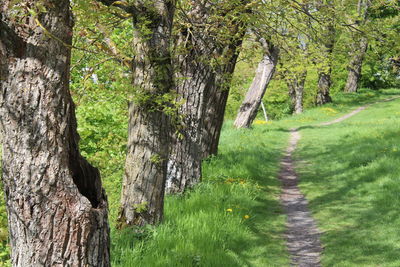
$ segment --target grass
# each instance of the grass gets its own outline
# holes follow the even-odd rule
[[[209,159],[204,165],[204,182],[192,191],[183,196],[168,196],[166,201],[164,222],[159,226],[147,229],[144,237],[127,233],[118,233],[114,231],[112,251],[113,257],[113,266],[253,266],[288,266],[288,256],[286,252],[282,236],[285,219],[278,201],[279,191],[279,184],[276,178],[278,163],[282,149],[285,145],[287,137],[286,133],[276,136],[276,131],[260,126],[248,131],[235,131],[229,123],[224,128],[219,156]]]
[[[322,242],[325,247],[322,259],[323,266],[400,266],[400,219],[399,215],[400,209],[400,99],[392,102],[384,102],[375,104],[351,118],[338,124],[324,127],[309,127],[302,130],[302,138],[300,146],[295,155],[299,163],[297,168],[301,179],[300,187],[309,200],[310,208],[323,232]],[[384,93],[377,98],[389,98]],[[388,95],[396,91],[387,91]]]

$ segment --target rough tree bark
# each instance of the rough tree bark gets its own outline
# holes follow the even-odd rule
[[[278,62],[279,52],[279,48],[268,42],[262,38],[260,40],[264,50],[264,54],[263,58],[259,64],[256,71],[256,75],[253,81],[251,86],[248,91],[243,102],[240,107],[238,114],[234,123],[235,128],[249,128],[254,120],[261,104],[262,99],[271,80],[275,72],[276,66]]]
[[[167,169],[167,164],[169,153],[171,122],[164,110],[168,104],[164,101],[164,97],[172,92],[174,87],[170,48],[171,42],[171,33],[175,4],[173,0],[165,0],[152,3],[144,3],[137,1],[129,8],[132,10],[134,27],[134,46],[136,53],[133,63],[133,86],[136,92],[134,101],[129,104],[129,114],[128,145],[121,201],[121,209],[119,215],[119,227],[132,225],[142,226],[146,224],[156,224],[163,218],[164,191]]]
[[[203,5],[198,1],[191,1],[191,11],[183,16],[182,23],[179,28],[180,32],[178,42],[179,53],[175,60],[178,67],[176,74],[178,101],[183,103],[178,112],[182,117],[181,128],[173,137],[173,142],[168,163],[168,170],[166,186],[166,193],[170,194],[183,192],[188,188],[192,187],[200,181],[201,177],[201,164],[202,160],[200,147],[201,131],[204,117],[205,105],[205,97],[210,89],[215,80],[215,75],[212,66],[204,58],[205,55],[215,54],[215,48],[212,44],[216,42],[213,37],[206,33],[205,28],[210,15],[209,6]],[[189,31],[186,25],[191,25]]]
[[[347,80],[346,85],[344,91],[349,93],[353,92],[357,92],[359,84],[361,78],[362,66],[364,59],[368,46],[368,40],[364,33],[356,33],[357,36],[353,46],[353,50],[351,56],[351,60],[348,67],[348,71],[349,71]],[[358,0],[358,13],[361,19],[358,23],[360,26],[364,26],[368,20],[368,9],[371,4],[371,0]]]
[[[47,13],[39,13],[36,18],[26,10],[22,20],[14,12],[10,2],[2,0],[0,4],[0,104],[1,124],[4,131],[3,142],[3,178],[9,226],[12,265],[24,267],[29,266],[109,266],[109,233],[107,201],[101,182],[98,170],[90,165],[79,153],[77,128],[74,107],[69,90],[70,47],[72,41],[72,19],[68,0],[48,0]],[[35,8],[35,0],[23,0],[13,5]]]
[[[212,20],[217,15],[226,18],[222,13],[231,13],[230,10],[218,10],[211,2],[191,1],[191,11],[184,16],[185,25],[190,25],[190,29],[185,28],[181,29],[180,38],[183,42],[183,54],[178,57],[179,70],[177,75],[178,85],[178,93],[185,102],[179,111],[183,118],[182,137],[175,136],[173,146],[168,165],[168,176],[166,189],[168,193],[181,193],[198,183],[201,178],[201,162],[203,158],[204,144],[204,135],[205,127],[212,128],[206,134],[212,132],[215,137],[216,130],[221,128],[228,90],[222,90],[227,87],[237,59],[237,49],[243,39],[244,29],[241,24],[233,21],[237,19],[233,16],[231,20],[225,21],[220,27],[227,27],[222,37],[209,27],[217,22]],[[218,118],[210,121],[206,114],[213,115],[209,113],[210,107],[219,114]],[[210,59],[210,55],[217,59],[218,64],[213,63]],[[233,26],[228,28],[227,24]],[[232,4],[234,9],[236,4]]]
[[[215,81],[212,85],[206,96],[206,109],[204,115],[204,122],[202,128],[201,145],[202,159],[207,158],[218,153],[218,146],[227,102],[232,78],[236,65],[239,54],[239,48],[241,47],[245,33],[246,27],[245,23],[232,21],[235,27],[227,46],[224,47],[224,64],[219,64],[215,71]],[[247,1],[241,1],[245,3]]]
[[[303,102],[304,86],[307,74],[306,70],[302,71],[302,72],[294,74],[287,78],[287,84],[289,89],[289,93],[291,100],[292,109],[294,114],[299,114],[303,112]]]

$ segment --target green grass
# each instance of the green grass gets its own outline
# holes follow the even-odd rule
[[[400,266],[400,115],[400,99],[395,101],[375,104],[364,111],[338,124],[324,127],[305,127],[301,132],[303,137],[300,142],[300,146],[295,155],[299,161],[298,168],[301,180],[300,187],[309,200],[310,207],[323,233],[322,238],[324,249],[322,260],[323,266]],[[387,94],[396,93],[396,91],[386,91],[386,95],[380,95],[376,98],[388,98]]]
[[[204,165],[204,182],[192,191],[183,196],[168,196],[166,201],[164,222],[159,226],[147,229],[144,235],[138,237],[127,232],[121,233],[114,231],[112,251],[114,266],[249,266],[288,266],[288,258],[282,236],[284,229],[285,218],[282,214],[278,199],[279,193],[279,184],[276,178],[278,167],[278,162],[287,139],[287,133],[276,135],[276,131],[262,126],[255,127],[253,130],[235,131],[229,123],[224,128],[219,156],[209,159]]]

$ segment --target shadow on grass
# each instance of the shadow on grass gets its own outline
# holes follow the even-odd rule
[[[301,180],[307,192],[307,186],[314,187],[322,193],[310,200],[310,206],[313,211],[320,214],[320,225],[328,230],[323,235],[327,255],[325,259],[326,266],[359,266],[364,263],[368,266],[400,266],[400,249],[398,245],[400,238],[399,232],[400,222],[398,215],[400,204],[400,152],[386,149],[391,144],[399,144],[399,132],[395,130],[382,131],[379,139],[371,136],[361,136],[354,132],[354,136],[347,135],[334,144],[325,144],[325,152],[309,147],[302,147],[302,160],[315,162],[315,172],[302,171]],[[337,127],[346,127],[345,123]],[[327,131],[336,131],[333,127]]]

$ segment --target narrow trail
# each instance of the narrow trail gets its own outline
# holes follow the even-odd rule
[[[281,162],[281,169],[279,175],[282,185],[282,192],[280,198],[282,205],[287,216],[287,230],[285,234],[287,248],[290,254],[292,265],[302,267],[316,267],[321,266],[320,261],[320,257],[323,250],[320,240],[320,232],[315,221],[312,216],[308,208],[308,202],[305,197],[301,192],[298,186],[298,177],[294,169],[294,161],[292,155],[296,148],[301,136],[298,128],[293,128],[290,135],[289,144],[286,150],[284,157]],[[374,104],[381,102],[388,102],[400,98],[399,96],[394,98],[386,99],[362,106],[351,112],[339,118],[332,121],[319,124],[318,126],[327,126],[341,122],[353,116]]]

